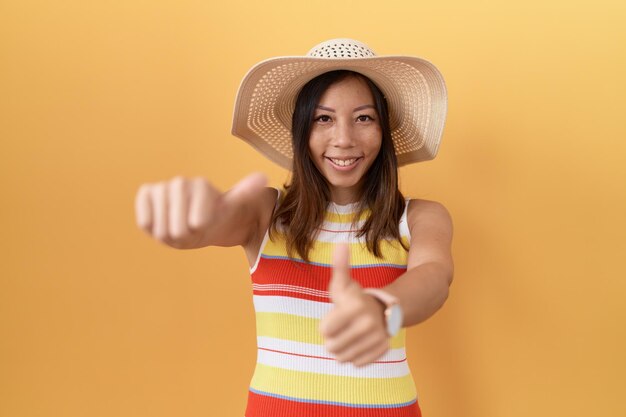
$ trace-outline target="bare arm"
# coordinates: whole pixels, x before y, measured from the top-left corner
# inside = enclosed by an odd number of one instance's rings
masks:
[[[203,178],[186,179],[182,177],[177,177],[169,181],[142,185],[137,192],[135,203],[137,225],[156,239],[169,246],[180,249],[191,249],[209,246],[242,246],[248,250],[255,245],[262,228],[267,227],[275,199],[275,191],[265,187],[266,179],[263,174],[252,174],[242,180],[224,194]]]
[[[451,244],[453,228],[451,219],[446,209],[439,203],[421,200],[412,200],[409,207],[408,220],[411,236],[411,243],[408,258],[407,272],[388,285],[385,290],[395,296],[401,304],[404,314],[404,327],[415,325],[431,317],[444,303],[448,297],[449,287],[453,279],[453,262],[451,252]]]
[[[447,298],[449,285],[452,281],[453,265],[450,250],[452,234],[452,222],[446,209],[441,205],[432,201],[414,200],[409,205],[408,220],[411,236],[411,241],[406,272],[384,289],[397,298],[404,312],[404,327],[419,323],[431,316],[441,307]],[[369,294],[365,293],[357,282],[351,279],[348,248],[345,244],[335,246],[333,265],[333,273],[329,288],[334,307],[321,321],[320,330],[325,340],[325,346],[340,362],[350,362],[357,366],[361,366],[374,362],[389,349],[389,339],[384,318],[384,306]]]

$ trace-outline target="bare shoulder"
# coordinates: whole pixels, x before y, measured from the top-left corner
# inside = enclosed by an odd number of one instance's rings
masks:
[[[410,201],[407,216],[407,220],[411,236],[408,259],[408,269],[427,263],[436,263],[445,270],[448,281],[452,282],[453,270],[453,263],[451,249],[453,228],[451,216],[446,208],[440,203],[434,201],[417,199]]]
[[[444,205],[436,201],[420,199],[411,199],[408,207],[407,218],[408,223],[411,230],[413,233],[413,228],[434,227],[441,230],[442,232],[447,231],[452,232],[452,219],[450,214]]]

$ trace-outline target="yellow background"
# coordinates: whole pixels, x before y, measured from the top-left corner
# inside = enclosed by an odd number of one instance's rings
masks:
[[[170,249],[148,238],[135,226],[133,200],[139,184],[169,179],[176,175],[205,176],[224,189],[254,169],[268,174],[274,187],[285,181],[288,175],[229,133],[234,97],[241,78],[252,64],[271,56],[303,54],[319,41],[343,36],[362,40],[380,54],[420,55],[436,64],[445,76],[449,91],[449,114],[438,159],[401,169],[402,191],[411,196],[442,201],[454,215],[456,275],[449,301],[431,320],[408,331],[409,357],[425,417],[624,416],[626,380],[626,186],[626,4],[623,0],[494,2],[490,1],[304,1],[58,1],[6,0],[0,3],[0,417],[79,416],[242,416],[255,358],[254,319],[246,260],[239,248],[211,248],[187,252]]]

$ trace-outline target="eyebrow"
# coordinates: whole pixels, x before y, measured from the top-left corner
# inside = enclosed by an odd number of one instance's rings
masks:
[[[359,106],[353,109],[353,112],[356,112],[367,108],[371,108],[375,109],[375,106],[371,104],[364,104],[366,105]],[[332,108],[320,105],[317,105],[316,108],[327,111],[332,112],[336,112],[336,110]]]

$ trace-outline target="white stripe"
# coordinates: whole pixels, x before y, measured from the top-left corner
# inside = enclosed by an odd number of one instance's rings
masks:
[[[362,227],[365,222],[365,219],[359,221],[354,224],[350,222],[344,222],[346,223],[338,222],[333,222],[326,220],[322,222],[321,228],[324,229],[336,231],[343,231],[358,230]]]
[[[344,243],[366,243],[366,236],[356,237],[357,233],[365,221],[363,220],[354,225],[347,223],[340,223],[325,221],[320,229],[321,229],[316,237],[316,241],[335,243],[339,242]],[[401,219],[399,225],[399,229],[401,237],[406,237],[410,239],[410,233],[406,223],[406,209]]]
[[[330,231],[320,230],[316,237],[316,241],[320,242],[329,243],[360,243],[365,244],[366,240],[366,236],[356,237],[356,232],[337,233]]]
[[[271,225],[267,227],[267,229],[257,255],[255,261],[253,265],[249,270],[251,274],[255,272],[258,266],[259,260],[260,262],[261,255],[267,243],[269,236],[269,232]],[[274,189],[277,191],[277,195],[274,209],[277,207],[279,202],[281,193],[280,189]]]
[[[321,226],[319,232],[316,237],[316,241],[332,243],[362,243],[366,242],[366,237],[364,236],[358,238],[355,236],[366,220],[361,220],[354,224],[350,223],[343,223],[327,221],[324,221]]]
[[[400,220],[399,227],[399,229],[401,236],[406,237],[409,241],[409,243],[411,238],[410,234],[410,230],[408,224],[408,209],[410,201],[409,197],[405,200],[405,208]]]
[[[260,291],[281,291],[312,295],[319,297],[329,297],[330,295],[328,291],[324,291],[303,287],[295,286],[284,284],[252,284],[253,290]]]
[[[318,374],[343,376],[348,377],[373,378],[386,378],[401,377],[409,374],[409,368],[406,361],[395,363],[373,363],[359,368],[349,363],[340,363],[332,359],[324,359],[298,356],[274,352],[260,349],[257,353],[257,363],[278,368]]]
[[[261,348],[284,352],[312,356],[332,358],[332,355],[327,351],[323,345],[318,345],[282,339],[263,336],[257,336],[257,346]],[[403,361],[406,357],[406,352],[404,348],[389,349],[378,361]]]
[[[326,315],[331,310],[333,305],[329,303],[320,302],[279,296],[264,296],[254,295],[253,298],[254,307],[256,312],[276,313],[280,313],[293,315],[311,318],[320,319]]]

